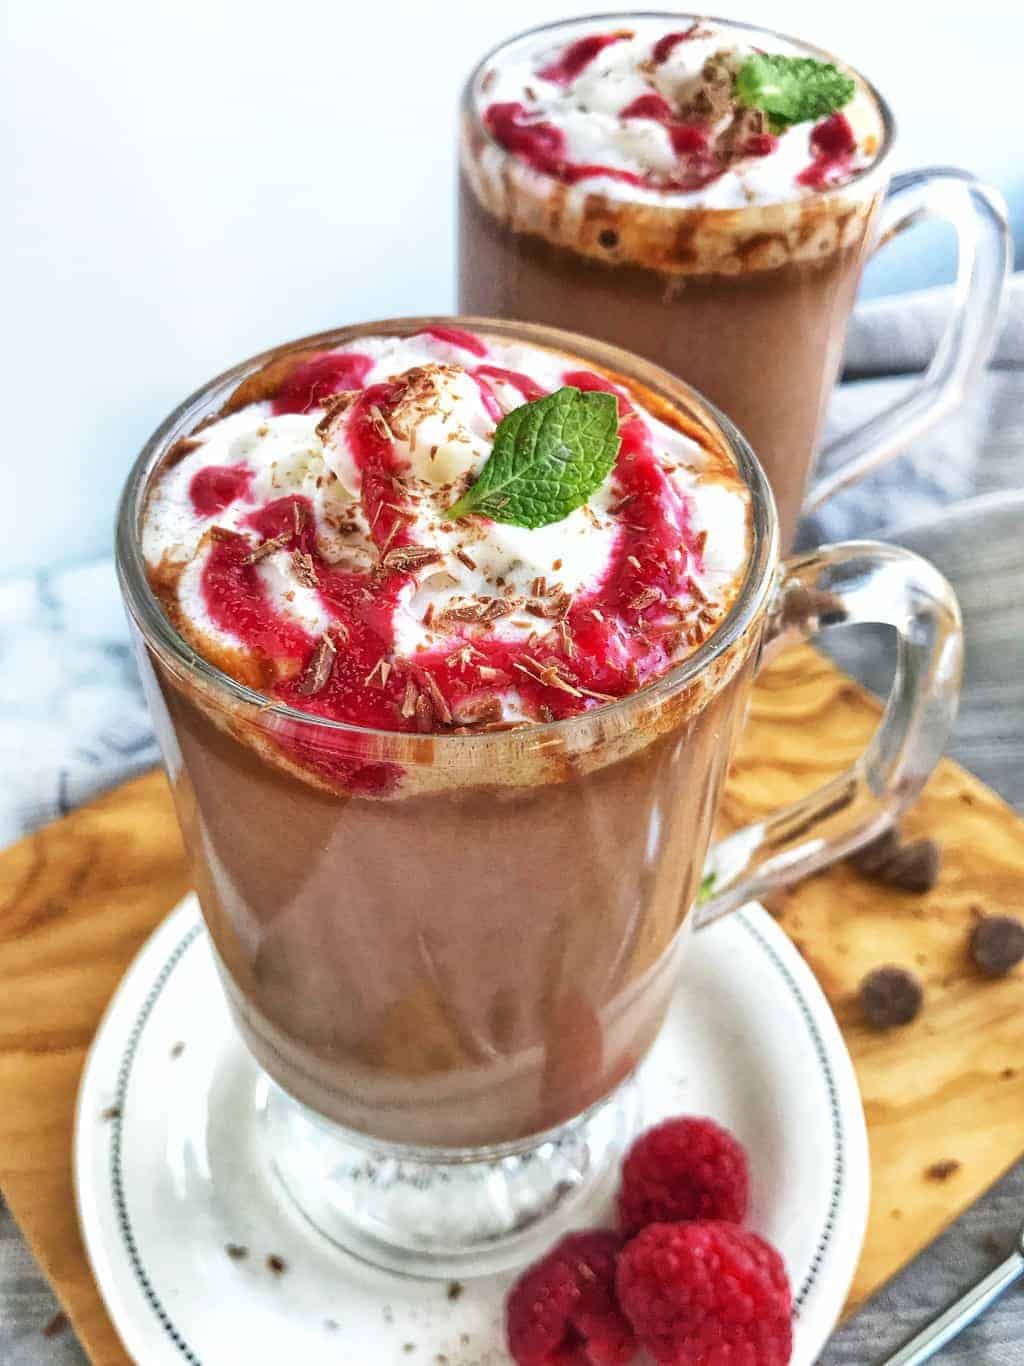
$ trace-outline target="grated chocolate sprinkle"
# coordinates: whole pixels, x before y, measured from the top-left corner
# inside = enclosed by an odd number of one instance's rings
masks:
[[[317,588],[319,583],[314,562],[310,554],[295,549],[292,553],[292,564],[298,579],[305,586],[311,588]]]
[[[324,635],[317,644],[298,682],[296,689],[301,696],[312,696],[321,692],[329,682],[334,666],[336,655],[336,648],[329,635]]]
[[[401,572],[408,572],[428,564],[439,562],[442,557],[438,550],[422,546],[401,546],[387,551],[382,560],[384,567]]]

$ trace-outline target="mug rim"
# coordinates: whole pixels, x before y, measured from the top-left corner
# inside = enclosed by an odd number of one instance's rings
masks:
[[[230,702],[257,708],[262,716],[328,732],[402,743],[419,740],[444,748],[500,742],[511,736],[543,739],[598,720],[626,720],[631,711],[658,704],[687,685],[742,638],[766,607],[779,561],[779,527],[774,498],[766,476],[749,443],[730,420],[694,388],[653,363],[611,344],[546,325],[467,315],[432,315],[383,319],[331,329],[274,346],[232,366],[198,388],[169,414],[143,446],[125,481],[116,514],[115,565],[124,604],[147,646],[174,667],[198,678]],[[751,547],[743,582],[728,613],[704,642],[681,661],[633,693],[573,715],[504,732],[453,735],[436,731],[421,735],[366,726],[305,712],[242,684],[196,651],[175,628],[150,585],[139,534],[152,475],[175,442],[195,429],[199,420],[216,414],[219,405],[239,383],[271,361],[291,352],[334,347],[362,336],[410,335],[437,325],[457,327],[565,352],[642,383],[709,429],[727,448],[747,489],[751,505]]]
[[[780,39],[821,60],[826,60],[851,72],[870,94],[878,109],[882,125],[882,139],[873,160],[841,185],[818,190],[806,199],[781,199],[740,208],[709,207],[700,205],[645,203],[645,208],[657,212],[660,208],[680,215],[690,211],[706,216],[726,215],[732,218],[774,206],[784,206],[839,198],[875,178],[882,178],[896,141],[897,125],[891,106],[874,83],[859,69],[832,51],[782,30],[721,16],[690,12],[642,9],[638,10],[615,10],[559,19],[527,27],[495,44],[473,66],[463,86],[463,105],[469,109],[477,127],[491,146],[512,159],[515,154],[496,141],[479,116],[475,95],[485,67],[508,48],[531,37],[572,27],[585,26],[599,21],[610,23],[640,19],[661,19],[678,23],[702,21],[742,32]],[[597,188],[593,193],[604,194],[616,203],[624,201]]]

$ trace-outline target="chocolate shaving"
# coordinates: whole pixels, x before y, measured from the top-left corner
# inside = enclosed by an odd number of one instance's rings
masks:
[[[708,530],[703,530],[695,537],[694,544],[695,553],[699,556],[703,556],[708,537]]]
[[[298,682],[296,689],[301,696],[312,696],[321,692],[328,682],[333,670],[336,654],[336,648],[329,635],[324,635],[317,644]]]
[[[291,506],[293,519],[294,533],[296,537],[300,536],[303,529],[305,520],[305,515],[303,507],[298,501],[293,499]]]
[[[461,548],[457,548],[454,553],[457,559],[471,570],[476,570],[477,564],[467,552]]]
[[[409,719],[414,715],[419,694],[415,684],[412,679],[407,680],[403,699],[400,710],[401,716],[405,719]]]
[[[433,711],[430,700],[425,694],[420,693],[417,697],[414,709],[418,732],[427,733],[433,731]]]
[[[330,435],[330,430],[336,419],[342,415],[355,401],[359,396],[360,390],[350,390],[331,395],[322,400],[325,411],[324,415],[317,424],[315,429],[317,436],[325,443]]]
[[[575,697],[582,696],[581,692],[563,677],[555,665],[543,666],[536,661],[526,657],[530,666],[519,662],[514,662],[512,667],[524,673],[534,681],[543,685],[557,689]]]
[[[702,605],[708,604],[709,600],[699,586],[695,579],[692,576],[687,578],[687,589],[691,597],[697,602]]]
[[[532,615],[547,619],[557,619],[565,615],[571,603],[571,597],[567,594],[562,594],[559,598],[547,601],[535,598],[526,601],[525,610]]]
[[[438,562],[442,557],[438,550],[428,547],[411,545],[393,548],[383,555],[382,563],[385,568],[399,572],[409,572],[425,565]]]
[[[609,702],[619,700],[616,696],[587,688],[580,685],[579,692],[588,697],[602,701]]]
[[[292,554],[292,563],[296,576],[303,585],[310,588],[318,588],[318,580],[315,565],[311,555],[306,552],[295,550]]]
[[[386,440],[393,440],[393,434],[379,407],[374,404],[369,404],[368,409],[371,424],[378,436]]]
[[[751,140],[771,131],[766,114],[760,109],[740,107],[736,109],[732,119],[718,140],[718,147],[728,159],[734,159],[748,155]]]
[[[447,606],[443,614],[446,619],[456,622],[475,623],[488,623],[509,614],[516,609],[517,603],[505,602],[495,597],[485,601],[478,600],[460,605]]]
[[[465,726],[484,725],[501,720],[503,715],[502,703],[498,697],[491,695],[485,697],[465,700],[455,706],[452,713],[452,718],[457,724]]]
[[[388,549],[398,530],[400,524],[397,519],[392,522],[391,527],[379,549],[379,553],[382,563],[385,561]]]
[[[424,670],[422,674],[422,678],[428,690],[435,713],[443,724],[452,724],[452,713],[434,676],[428,671]]]
[[[364,680],[364,686],[369,686],[379,674],[381,687],[385,686],[392,667],[386,660],[384,656],[380,656],[369,673]]]
[[[290,539],[290,535],[286,533],[265,540],[252,549],[243,559],[242,564],[252,564],[261,560],[276,550],[284,547]]]
[[[568,622],[564,618],[558,621],[557,628],[563,648],[568,658],[573,659],[575,656],[575,646]]]
[[[661,594],[659,590],[653,587],[649,587],[642,590],[638,596],[631,601],[629,605],[633,610],[639,613],[660,600]]]
[[[700,84],[694,96],[682,111],[685,120],[694,120],[714,124],[733,111],[733,75],[727,63],[719,56],[712,56],[706,61],[702,70]]]

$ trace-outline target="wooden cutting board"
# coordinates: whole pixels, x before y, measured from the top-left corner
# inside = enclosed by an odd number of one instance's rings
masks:
[[[772,907],[822,982],[842,1026],[861,1084],[870,1136],[873,1188],[869,1230],[847,1309],[852,1309],[932,1239],[1024,1152],[1024,972],[994,983],[979,978],[966,955],[967,935],[978,911],[1024,911],[1024,822],[978,781],[947,760],[941,764],[904,829],[940,838],[945,856],[940,882],[928,896],[917,896],[879,887],[843,866],[812,878]],[[97,1366],[123,1366],[128,1360],[95,1289],[78,1231],[70,1176],[73,1111],[80,1070],[100,1016],[124,969],[151,930],[185,892],[189,881],[165,779],[155,772],[129,784],[0,854],[0,1187]],[[878,721],[878,704],[810,648],[801,647],[777,659],[760,678],[722,812],[728,824],[744,822],[832,777],[860,751]],[[875,1035],[860,1023],[853,995],[863,973],[887,961],[912,967],[925,983],[926,1007],[917,1021],[902,1030]],[[943,1181],[927,1173],[936,1163],[960,1163]]]

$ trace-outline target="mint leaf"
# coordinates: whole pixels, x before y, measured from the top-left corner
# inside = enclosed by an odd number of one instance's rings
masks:
[[[695,905],[699,906],[703,905],[712,896],[717,878],[717,874],[713,871],[705,874],[702,879],[697,893]]]
[[[792,124],[826,117],[848,103],[855,93],[855,82],[832,64],[805,57],[776,54],[754,54],[745,60],[736,77],[736,97],[741,105],[765,111],[777,130]]]
[[[604,481],[614,466],[620,445],[618,407],[615,396],[603,391],[583,392],[575,387],[564,387],[551,394],[512,410],[497,427],[491,452],[473,486],[446,513],[452,519],[475,513],[497,521],[534,529],[559,521],[585,502]]]

